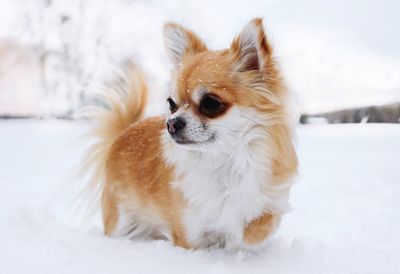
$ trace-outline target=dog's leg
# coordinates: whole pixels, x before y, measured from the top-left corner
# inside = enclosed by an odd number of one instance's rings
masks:
[[[173,232],[172,236],[173,238],[173,242],[175,246],[181,247],[186,249],[190,249],[193,248],[192,246],[188,244],[185,238],[180,235],[178,234],[180,233]]]
[[[170,220],[171,235],[171,239],[175,246],[181,247],[187,249],[193,249],[194,247],[190,244],[189,244],[187,240],[185,231],[179,219],[175,217]]]
[[[264,214],[251,222],[245,227],[243,238],[244,243],[250,245],[254,245],[261,244],[267,237],[273,233],[279,224],[280,220],[280,216],[268,213],[264,213]]]

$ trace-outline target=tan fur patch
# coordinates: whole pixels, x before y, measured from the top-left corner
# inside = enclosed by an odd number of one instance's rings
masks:
[[[161,155],[161,142],[160,138],[163,130],[165,130],[165,117],[154,117],[138,122],[126,130],[114,144],[111,148],[107,162],[107,175],[105,191],[109,191],[103,196],[111,196],[117,204],[124,204],[135,203],[140,205],[144,211],[150,207],[155,209],[161,218],[160,222],[166,222],[171,229],[171,233],[176,244],[180,246],[188,247],[180,220],[180,213],[184,203],[181,194],[169,184],[174,178],[174,172],[173,167],[167,165]],[[105,225],[112,223],[115,216],[111,215],[104,220]],[[138,195],[126,195],[133,192]],[[110,207],[109,203],[103,206]],[[107,185],[112,185],[112,187],[107,187]],[[130,199],[140,199],[139,201]]]
[[[260,243],[268,237],[272,233],[279,223],[280,218],[276,216],[269,213],[265,213],[265,214],[249,223],[245,228],[243,239],[245,243],[252,245]]]

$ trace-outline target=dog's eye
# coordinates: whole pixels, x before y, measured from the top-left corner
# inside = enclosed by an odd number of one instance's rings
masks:
[[[171,112],[172,113],[176,112],[178,108],[177,104],[170,98],[168,98],[167,101],[169,105],[169,109]]]
[[[200,103],[199,109],[201,113],[205,114],[207,116],[212,117],[216,116],[226,108],[225,104],[216,96],[211,94],[206,94],[202,99]]]

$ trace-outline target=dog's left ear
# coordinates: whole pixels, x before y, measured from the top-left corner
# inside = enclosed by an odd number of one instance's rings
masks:
[[[179,25],[174,23],[166,23],[164,26],[164,39],[167,52],[169,56],[175,67],[179,67],[185,57],[189,55],[198,53],[207,50],[205,45],[200,38],[191,31],[186,29]]]
[[[242,31],[233,41],[230,48],[230,51],[233,57],[235,65],[237,71],[242,72],[255,70],[262,71],[266,67],[269,60],[272,54],[272,49],[268,42],[264,31],[262,19],[260,18],[256,18],[251,21],[246,25]]]

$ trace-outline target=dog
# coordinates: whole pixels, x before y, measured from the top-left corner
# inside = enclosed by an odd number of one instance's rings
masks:
[[[81,167],[84,171],[92,171],[90,182],[93,193],[97,193],[101,204],[104,232],[106,236],[148,239],[169,239],[175,246],[191,249],[205,248],[215,246],[230,249],[252,249],[262,246],[278,227],[282,216],[289,208],[289,193],[298,165],[294,141],[294,130],[295,122],[291,100],[292,96],[286,87],[269,42],[264,31],[262,19],[256,18],[249,22],[233,41],[228,49],[214,51],[208,49],[203,41],[193,32],[175,23],[166,23],[163,32],[166,49],[173,65],[171,76],[170,95],[165,101],[169,108],[169,115],[143,118],[147,99],[147,88],[142,74],[136,69],[130,69],[123,92],[110,92],[103,97],[106,107],[96,111],[96,125],[91,133],[95,138]]]

